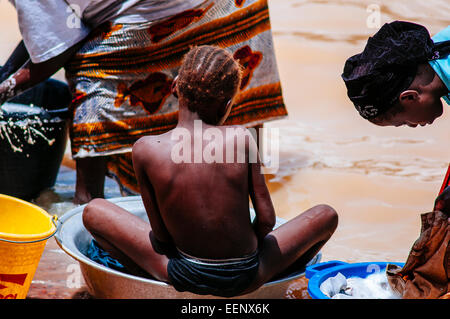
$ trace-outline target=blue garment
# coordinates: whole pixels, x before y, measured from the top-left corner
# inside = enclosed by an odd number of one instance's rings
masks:
[[[429,63],[434,70],[441,79],[448,89],[450,90],[450,54],[447,57],[440,59],[429,61]],[[450,25],[448,27],[436,34],[432,39],[435,43],[450,40]],[[443,97],[446,103],[450,105],[450,92],[448,95]]]
[[[124,272],[126,272],[126,268],[118,261],[114,258],[110,256],[110,254],[101,248],[95,240],[92,240],[90,244],[86,253],[87,257],[91,259],[91,260],[109,268],[112,269]]]
[[[178,256],[170,257],[167,269],[169,281],[177,291],[189,291],[201,295],[209,294],[214,296],[229,297],[237,296],[250,286],[254,279],[258,271],[259,265],[259,259],[257,251],[250,255],[240,258],[221,260],[201,259],[190,256],[178,250]]]

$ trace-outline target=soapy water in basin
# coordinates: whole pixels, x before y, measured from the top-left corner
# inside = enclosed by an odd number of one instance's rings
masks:
[[[385,273],[377,273],[369,276],[365,278],[356,277],[352,277],[347,279],[347,283],[352,295],[351,297],[357,299],[398,299],[401,297],[395,293],[390,287]]]
[[[367,278],[355,277],[351,277],[347,278],[339,272],[335,277],[330,277],[321,284],[320,289],[323,293],[332,299],[400,299],[401,297],[392,290],[388,282],[387,277],[385,272],[378,272],[365,277]]]
[[[53,127],[48,127],[48,123],[63,121],[59,117],[53,118],[42,118],[42,109],[38,107],[33,107],[33,105],[24,105],[13,103],[4,103],[0,109],[0,142],[4,142],[9,145],[9,146],[13,152],[23,152],[24,145],[34,145],[39,138],[47,142],[49,146],[53,145],[56,139],[48,138],[45,133],[55,130]],[[4,115],[5,111],[12,113],[16,113],[21,114],[22,118],[18,120]]]

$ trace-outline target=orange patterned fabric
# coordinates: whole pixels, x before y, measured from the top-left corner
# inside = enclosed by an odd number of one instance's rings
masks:
[[[193,45],[217,45],[230,51],[243,66],[244,76],[240,91],[226,124],[240,124],[248,127],[285,117],[287,112],[284,104],[274,51],[267,0],[223,1],[207,1],[199,6],[160,21],[154,21],[143,24],[105,24],[93,32],[82,47],[66,65],[66,77],[73,93],[73,123],[70,133],[73,158],[96,156],[110,156],[109,173],[120,181],[124,193],[139,193],[132,168],[130,152],[135,141],[145,135],[163,133],[175,127],[177,122],[177,101],[170,91],[171,86],[185,55]]]
[[[124,82],[118,84],[117,91],[117,96],[114,104],[117,108],[124,103],[125,99],[129,99],[129,104],[132,106],[139,106],[144,108],[150,115],[154,114],[161,109],[166,99],[171,93],[172,80],[168,78],[166,74],[160,72],[151,73],[151,74],[143,80],[135,82],[128,88]]]
[[[234,57],[243,67],[243,72],[241,85],[239,90],[243,90],[247,86],[251,79],[253,72],[262,60],[263,56],[261,52],[253,52],[251,48],[247,45],[238,50],[234,53]]]
[[[158,23],[156,23],[149,28],[148,31],[150,35],[153,42],[159,42],[177,31],[182,29],[186,27],[193,22],[198,20],[202,18],[206,12],[210,9],[213,4],[212,2],[208,7],[204,8],[187,10],[176,15],[168,19]]]

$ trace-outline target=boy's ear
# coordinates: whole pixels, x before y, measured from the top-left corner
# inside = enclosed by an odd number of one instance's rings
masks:
[[[233,99],[231,99],[227,102],[226,109],[228,109],[232,106],[233,102]]]
[[[399,97],[400,102],[406,103],[409,102],[418,101],[419,99],[419,95],[418,91],[414,90],[406,90],[401,93]]]
[[[221,116],[221,118],[217,124],[218,125],[222,125],[228,117],[230,113],[233,103],[233,99],[230,99],[227,103],[225,108],[224,110],[225,112],[219,116]]]
[[[228,116],[230,113],[234,102],[233,99],[231,99],[227,102],[226,107],[226,113],[225,112],[224,116],[226,115],[228,118]]]
[[[174,79],[172,83],[171,89],[171,93],[177,98],[178,98],[178,93],[177,95],[176,87],[178,78],[178,74]]]

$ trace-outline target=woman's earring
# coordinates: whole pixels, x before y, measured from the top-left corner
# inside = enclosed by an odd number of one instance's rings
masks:
[[[171,93],[178,99],[178,95],[176,90],[176,86],[178,77],[178,74],[174,79],[172,83],[171,89]]]

